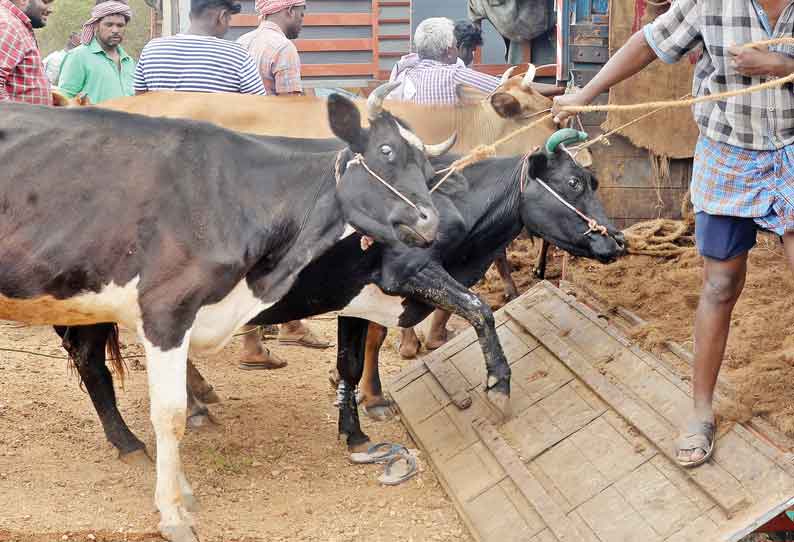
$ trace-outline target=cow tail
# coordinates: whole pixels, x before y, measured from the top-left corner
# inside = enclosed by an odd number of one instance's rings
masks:
[[[123,389],[126,375],[126,364],[121,353],[119,338],[119,330],[117,324],[112,324],[111,329],[108,335],[106,343],[107,357],[115,373],[118,377],[118,382],[121,389]]]

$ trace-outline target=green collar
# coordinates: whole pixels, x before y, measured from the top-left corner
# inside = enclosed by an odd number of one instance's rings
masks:
[[[95,36],[87,46],[88,50],[92,53],[97,54],[102,54],[107,57],[107,53],[105,51],[98,42]],[[120,59],[122,61],[126,60],[131,58],[120,45],[118,48]]]

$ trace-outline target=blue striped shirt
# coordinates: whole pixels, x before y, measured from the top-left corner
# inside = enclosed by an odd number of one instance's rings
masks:
[[[178,34],[174,36],[154,39],[148,42],[141,53],[135,74],[134,87],[136,92],[153,91],[224,92],[265,95],[266,91],[262,82],[258,69],[250,55],[237,43],[213,37],[187,34]]]

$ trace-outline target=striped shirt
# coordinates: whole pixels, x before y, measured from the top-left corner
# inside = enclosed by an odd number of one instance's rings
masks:
[[[404,84],[389,97],[422,104],[440,104],[453,105],[459,103],[456,89],[459,84],[467,85],[488,93],[494,92],[500,83],[500,79],[468,68],[460,61],[454,64],[445,64],[437,61],[426,59],[420,59],[413,53],[402,58],[391,74],[390,81],[400,81]]]
[[[184,34],[178,34],[174,36],[155,39],[147,43],[142,52],[135,72],[134,87],[136,92],[154,91],[223,92],[265,95],[266,92],[254,61],[243,48],[236,43],[214,37]]]

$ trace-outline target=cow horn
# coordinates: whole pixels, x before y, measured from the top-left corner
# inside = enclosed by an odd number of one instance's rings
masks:
[[[443,155],[450,150],[455,143],[457,138],[457,132],[454,132],[447,140],[439,144],[425,145],[425,154],[429,157],[438,157]]]
[[[367,100],[367,109],[368,119],[371,121],[375,119],[382,111],[383,107],[383,102],[388,95],[394,90],[401,85],[401,82],[389,82],[381,85],[374,89]]]
[[[521,88],[526,89],[530,88],[531,84],[534,80],[536,72],[536,68],[533,63],[529,63],[528,68],[521,82]]]
[[[560,129],[550,136],[546,143],[545,148],[549,154],[555,153],[559,145],[569,143],[567,142],[584,141],[588,138],[588,134],[571,128],[566,128],[564,129]]]
[[[517,68],[517,66],[512,66],[506,70],[502,75],[501,77],[499,86],[501,86],[505,84],[509,80],[512,75],[512,74]]]

